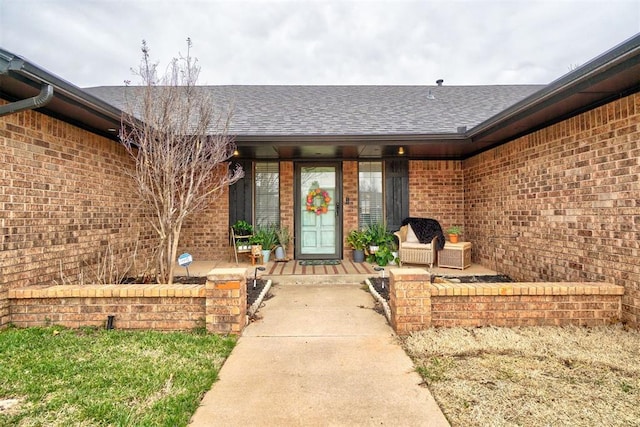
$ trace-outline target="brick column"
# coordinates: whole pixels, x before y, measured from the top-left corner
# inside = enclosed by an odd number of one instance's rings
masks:
[[[346,242],[346,238],[350,231],[358,229],[358,205],[359,201],[358,188],[358,161],[344,161],[342,168],[343,177],[342,178],[343,191],[341,204],[343,208],[343,259],[350,259],[352,255],[352,250]],[[345,204],[347,196],[349,199],[349,205]]]
[[[246,268],[221,268],[212,270],[207,274],[206,293],[206,327],[209,332],[227,334],[240,334],[247,323],[246,307],[247,303],[246,282]]]
[[[407,335],[414,331],[425,329],[431,326],[431,293],[430,276],[424,269],[416,268],[410,268],[406,269],[390,269],[390,297],[389,304],[391,312],[391,323],[393,328],[398,335]]]
[[[279,190],[280,194],[280,226],[289,228],[291,239],[287,246],[287,250],[286,257],[293,259],[294,249],[294,207],[295,203],[294,198],[294,169],[292,161],[282,161],[279,168],[280,178],[280,186]]]

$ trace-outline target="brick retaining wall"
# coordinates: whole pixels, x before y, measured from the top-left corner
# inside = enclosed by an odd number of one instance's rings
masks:
[[[391,324],[398,334],[405,335],[418,330],[433,327],[523,326],[555,326],[572,325],[589,326],[604,325],[620,321],[622,313],[621,297],[624,293],[624,287],[603,283],[452,283],[431,284],[429,275],[422,269],[391,269],[390,274],[390,294]]]
[[[44,326],[54,324],[74,328],[85,326],[105,327],[108,315],[115,315],[114,327],[120,329],[163,330],[187,330],[206,326],[210,332],[240,334],[246,324],[246,309],[247,301],[245,281],[246,269],[214,269],[209,273],[206,285],[68,285],[12,289],[8,293],[10,322],[19,327]]]

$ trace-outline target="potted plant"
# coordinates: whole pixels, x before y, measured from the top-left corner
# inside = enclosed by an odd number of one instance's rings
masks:
[[[237,237],[248,236],[252,234],[253,232],[253,226],[246,221],[244,220],[238,220],[232,226]]]
[[[381,246],[386,244],[393,240],[393,236],[386,229],[385,225],[380,223],[376,223],[368,226],[365,232],[366,236],[369,246],[369,253],[374,254]]]
[[[241,252],[246,252],[250,250],[250,243],[249,239],[253,232],[253,226],[244,220],[240,220],[235,222],[232,227],[234,237],[233,240],[235,243],[237,250]]]
[[[248,239],[248,243],[250,247],[251,253],[251,254],[255,256],[261,254],[262,248],[261,239],[257,232],[253,234]]]
[[[455,225],[446,229],[445,233],[449,235],[449,241],[452,243],[457,243],[458,241],[459,235],[462,234],[462,226]]]
[[[375,261],[379,266],[383,267],[387,265],[396,259],[392,253],[391,248],[387,245],[382,245],[375,254],[373,254]]]
[[[397,243],[395,238],[392,238],[391,242],[389,244],[389,248],[393,257],[391,261],[389,261],[390,266],[391,265],[397,265],[398,263],[399,254],[398,249],[398,243]]]
[[[364,250],[367,245],[367,237],[365,231],[356,230],[352,230],[347,236],[346,240],[353,250],[353,258],[354,262],[359,263],[364,262]]]
[[[271,251],[274,249],[278,242],[278,239],[275,226],[270,225],[257,228],[254,234],[254,239],[256,243],[262,245],[262,252],[263,260],[266,264],[269,260]]]
[[[290,235],[288,227],[279,227],[276,229],[276,233],[279,246],[277,246],[275,251],[276,259],[281,260],[286,258],[286,247],[290,240]]]

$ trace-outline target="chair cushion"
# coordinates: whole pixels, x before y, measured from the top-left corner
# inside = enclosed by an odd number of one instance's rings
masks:
[[[406,243],[420,243],[412,228],[411,229],[411,225],[408,224],[406,227],[407,227],[407,230]]]
[[[405,249],[416,249],[431,250],[432,245],[429,243],[430,244],[426,244],[411,242],[408,241],[403,243],[402,248]]]

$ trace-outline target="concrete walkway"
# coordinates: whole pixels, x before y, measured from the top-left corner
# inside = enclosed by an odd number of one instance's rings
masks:
[[[259,312],[263,319],[248,326],[220,372],[219,379],[206,395],[191,421],[191,426],[354,426],[358,425],[421,426],[449,426],[427,388],[420,386],[421,380],[382,315],[373,312],[373,298],[358,285],[275,285],[271,291],[274,295]]]

